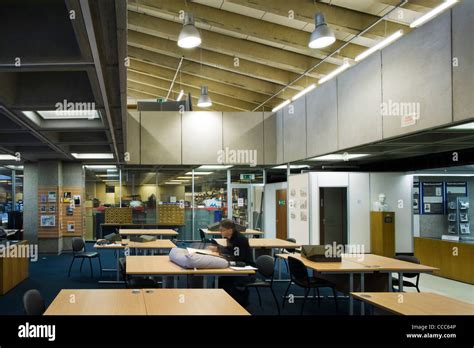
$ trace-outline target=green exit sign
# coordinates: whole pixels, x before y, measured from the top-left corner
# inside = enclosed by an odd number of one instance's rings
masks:
[[[240,174],[240,180],[250,181],[255,180],[255,174]]]
[[[286,200],[279,200],[278,204],[281,206],[287,205],[286,204]]]

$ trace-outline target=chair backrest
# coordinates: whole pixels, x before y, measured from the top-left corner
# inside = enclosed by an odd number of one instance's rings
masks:
[[[288,252],[293,253],[297,250],[293,248],[285,248],[285,250]],[[294,243],[296,243],[296,239],[294,238],[287,238],[286,241]]]
[[[310,282],[309,283],[309,278],[306,266],[304,265],[302,261],[296,258],[289,256],[288,258],[288,262],[291,280],[296,284],[303,287],[308,287]]]
[[[405,255],[399,255],[394,257],[399,260],[413,263],[420,264],[420,261],[415,256]],[[403,276],[409,278],[413,278],[419,276],[419,273],[403,273]]]
[[[200,227],[199,231],[200,237],[202,241],[204,241],[206,237],[204,232]]]
[[[45,306],[44,301],[39,291],[35,289],[31,289],[26,292],[25,293],[23,297],[23,302],[24,308],[26,315],[41,315],[43,314],[45,310]]]
[[[263,275],[265,278],[269,278],[273,279],[274,271],[274,258],[268,255],[262,255],[257,258],[256,263],[257,268],[259,273]]]
[[[84,247],[84,240],[80,237],[75,237],[73,238],[72,239],[72,248],[73,252],[78,252],[83,251]]]

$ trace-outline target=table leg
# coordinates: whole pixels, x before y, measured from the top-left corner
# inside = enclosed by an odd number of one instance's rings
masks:
[[[403,292],[403,272],[399,272],[398,275],[399,281],[398,279],[399,287],[399,292]]]
[[[361,292],[365,292],[365,274],[363,273],[361,273],[360,278],[360,290]],[[363,301],[361,301],[361,315],[365,315],[365,302]]]
[[[203,288],[207,288],[207,276],[203,276]]]
[[[282,263],[283,259],[282,258],[278,258],[278,279],[281,280],[282,278],[281,271],[282,273]]]
[[[219,277],[217,276],[215,276],[215,283],[214,281],[215,288],[218,288],[218,283]]]
[[[349,299],[350,303],[349,304],[349,314],[352,315],[353,315],[353,302],[354,300],[352,295],[354,282],[353,275],[354,275],[353,273],[349,273],[350,278],[349,281],[349,294],[350,292]]]
[[[177,289],[178,287],[178,276],[174,276],[174,288]]]
[[[119,260],[120,256],[120,252],[121,251],[117,250],[116,255],[116,280],[117,282],[120,281],[120,264]]]
[[[392,273],[390,272],[388,272],[388,292],[392,292]]]

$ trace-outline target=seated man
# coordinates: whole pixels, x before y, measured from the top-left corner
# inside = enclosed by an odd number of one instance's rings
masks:
[[[227,247],[218,246],[218,250],[221,255],[237,266],[254,265],[252,253],[248,239],[238,231],[236,229],[233,221],[226,219],[221,221],[220,226],[220,231],[223,238],[227,239]],[[254,276],[226,276],[219,278],[219,286],[227,292],[238,302],[245,307],[248,305],[248,300],[249,292],[245,285],[254,280]]]

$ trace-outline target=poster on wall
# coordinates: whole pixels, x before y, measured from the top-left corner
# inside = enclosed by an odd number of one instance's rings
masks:
[[[55,222],[55,215],[41,215],[40,224],[41,227],[53,227],[56,225]]]
[[[446,213],[448,213],[452,210],[455,210],[456,208],[457,197],[467,197],[468,195],[467,186],[467,182],[445,182],[445,195],[447,204],[446,205]]]
[[[420,214],[420,183],[418,182],[414,182],[413,185],[413,213],[416,215]]]
[[[73,222],[68,222],[67,225],[67,231],[70,232],[74,232],[75,230],[75,223]]]
[[[48,193],[48,202],[55,203],[56,201],[56,192],[52,191],[51,191],[49,192]]]
[[[69,216],[73,216],[74,214],[74,208],[69,205],[69,206],[66,207],[66,215]]]
[[[76,206],[80,206],[81,204],[81,196],[79,195],[74,195],[73,198],[75,207]]]
[[[49,205],[49,214],[55,214],[56,212],[56,205]]]
[[[444,215],[445,210],[443,188],[443,182],[423,182],[422,186],[423,214]]]
[[[63,202],[66,203],[70,203],[72,198],[72,193],[70,192],[64,192],[63,197]]]
[[[47,209],[46,205],[42,204],[44,205],[41,205],[40,211],[42,214],[46,214],[47,213]]]
[[[46,203],[48,201],[48,197],[47,195],[43,193],[42,195],[41,193],[41,203]]]

